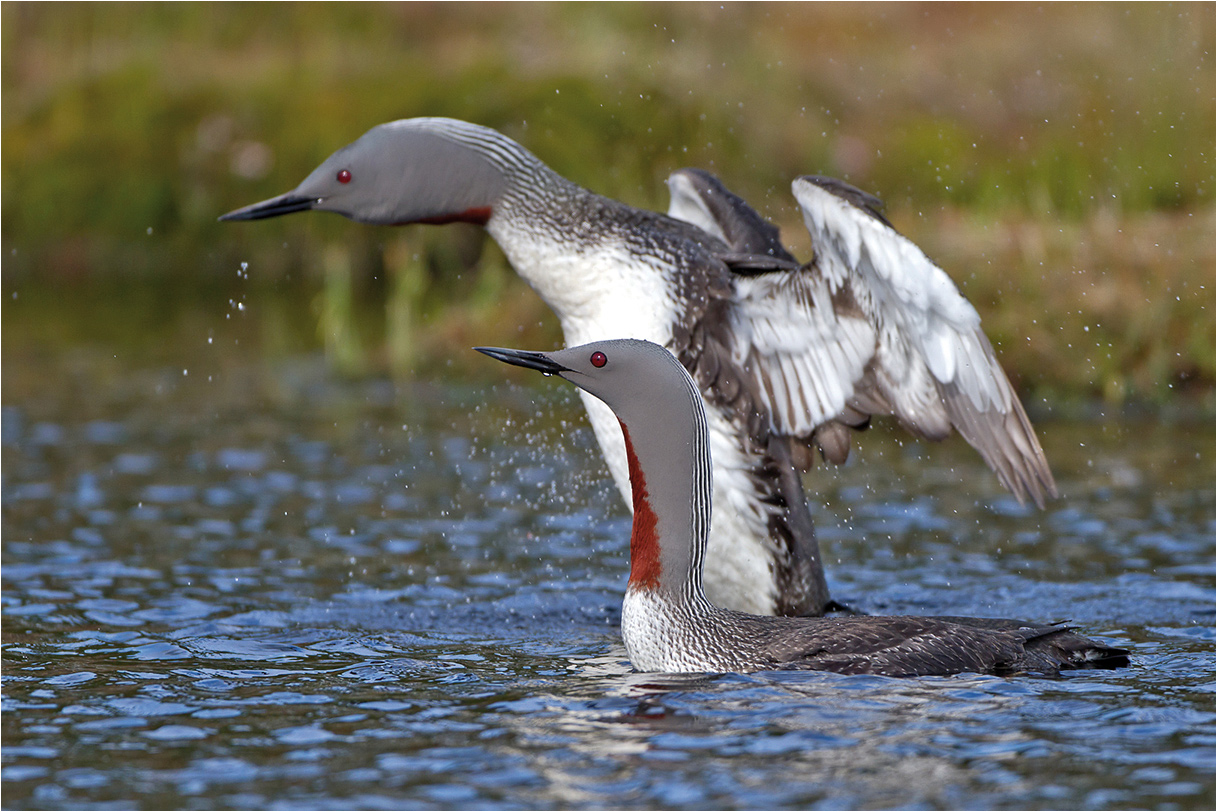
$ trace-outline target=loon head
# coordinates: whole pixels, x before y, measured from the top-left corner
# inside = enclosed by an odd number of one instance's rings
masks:
[[[677,417],[695,411],[700,404],[700,396],[685,370],[670,352],[651,342],[633,339],[619,339],[595,342],[554,352],[537,352],[511,349],[478,347],[478,351],[504,362],[561,377],[605,402],[631,431],[638,433],[663,433]]]
[[[441,118],[415,118],[391,122],[374,127],[357,140],[333,153],[291,192],[224,214],[219,220],[257,220],[305,210],[331,211],[363,223],[382,225],[461,222],[486,223],[509,184],[512,169],[537,161],[527,150],[494,130],[465,122]]]

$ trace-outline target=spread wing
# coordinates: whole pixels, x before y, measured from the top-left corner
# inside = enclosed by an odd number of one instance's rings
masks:
[[[879,215],[880,201],[839,181],[807,176],[792,184],[816,252],[812,264],[792,270],[787,259],[771,247],[777,235],[750,225],[753,217],[771,228],[739,198],[706,193],[690,182],[681,187],[685,200],[670,214],[713,222],[711,233],[724,239],[733,252],[721,258],[737,272],[734,297],[718,315],[726,327],[706,337],[699,361],[702,371],[733,379],[737,409],[752,410],[751,423],[756,429],[816,441],[831,460],[842,461],[849,451],[847,425],[863,424],[870,414],[891,414],[915,435],[941,440],[954,428],[971,444],[1020,502],[1029,498],[1042,507],[1046,495],[1056,496],[1056,487],[1034,432],[980,325],[979,316],[943,271]],[[700,172],[697,180],[718,185],[717,180]],[[730,205],[713,206],[715,199],[729,200]],[[709,202],[697,207],[693,194]]]

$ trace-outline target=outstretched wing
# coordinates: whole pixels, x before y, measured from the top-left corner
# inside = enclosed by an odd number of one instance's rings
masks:
[[[915,435],[942,440],[953,428],[966,438],[1020,502],[1029,498],[1039,505],[1057,489],[1032,427],[980,326],[979,316],[945,273],[880,215],[878,200],[839,181],[810,176],[797,179],[792,186],[817,253],[811,264],[793,271],[784,257],[764,245],[777,241],[777,235],[751,225],[753,217],[767,226],[744,202],[726,192],[712,175],[698,174],[702,189],[690,182],[673,216],[682,216],[723,238],[735,253],[722,258],[737,271],[734,298],[721,314],[727,327],[705,337],[698,361],[702,373],[740,379],[734,388],[737,409],[752,410],[751,422],[769,421],[758,429],[799,438],[814,438],[829,457],[839,462],[849,452],[846,425],[859,425],[871,414],[891,414]],[[766,269],[760,247],[775,259]],[[733,266],[743,254],[749,257],[742,270]],[[727,200],[730,205],[712,206],[715,199]]]
[[[714,254],[734,275],[730,303],[716,302],[715,317],[702,319],[689,343],[689,365],[720,405],[734,410],[755,435],[778,433],[768,415],[770,402],[786,402],[786,413],[799,416],[797,440],[814,442],[828,460],[841,464],[849,457],[850,429],[864,427],[870,416],[842,407],[851,382],[858,378],[871,354],[875,336],[864,320],[844,318],[831,303],[831,291],[823,281],[795,271],[804,270],[780,241],[780,231],[712,175],[700,169],[688,168],[675,171],[668,179],[671,198],[668,215],[694,225],[725,243],[729,251]],[[735,349],[753,344],[753,330],[761,332],[760,342],[794,352],[809,345],[823,350],[813,358],[819,370],[789,367],[785,376],[748,377],[738,364]],[[801,441],[792,447],[799,468],[808,469],[811,458],[799,452]],[[751,302],[752,317],[740,319],[741,309],[734,305],[737,297]],[[757,383],[768,386],[765,393],[755,392]]]
[[[1045,497],[1057,493],[1049,467],[1029,421],[981,326],[976,309],[961,295],[948,275],[880,216],[864,194],[836,181],[809,176],[796,179],[792,187],[817,252],[815,267],[834,292],[848,292],[864,318],[874,326],[878,339],[875,354],[850,403],[856,407],[885,406],[906,426],[929,437],[943,436],[945,426],[954,427],[981,455],[1003,483],[1020,501],[1029,498],[1042,508]]]

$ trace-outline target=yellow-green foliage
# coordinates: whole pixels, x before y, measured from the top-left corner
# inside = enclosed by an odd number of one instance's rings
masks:
[[[955,5],[699,4],[4,4],[1,8],[4,285],[37,301],[39,284],[65,291],[156,287],[171,299],[203,286],[232,285],[233,268],[247,260],[251,283],[306,289],[323,328],[345,337],[332,351],[348,369],[384,364],[409,372],[455,355],[447,342],[510,340],[558,340],[554,322],[474,228],[378,230],[322,214],[246,224],[217,224],[217,214],[289,189],[329,153],[383,120],[419,115],[447,115],[484,123],[517,138],[562,174],[605,194],[642,206],[664,208],[666,173],[685,165],[707,166],[779,224],[799,255],[809,250],[788,190],[791,177],[810,172],[840,176],[888,200],[890,219],[944,265],[978,307],[1013,377],[1041,393],[1164,398],[1182,386],[1211,392],[1214,375],[1214,6],[1210,4]],[[27,310],[11,310],[5,295],[5,339],[19,335]]]

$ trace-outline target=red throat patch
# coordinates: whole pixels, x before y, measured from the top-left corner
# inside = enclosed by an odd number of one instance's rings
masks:
[[[458,222],[462,222],[485,226],[493,213],[490,206],[475,207],[459,212],[420,219],[416,221],[409,221],[427,224],[440,225]],[[397,225],[404,225],[409,223],[401,223]]]
[[[626,426],[620,423],[624,437],[633,503],[633,520],[630,549],[631,555],[629,588],[652,589],[658,588],[661,571],[656,516],[651,506],[644,476],[640,466]]]

